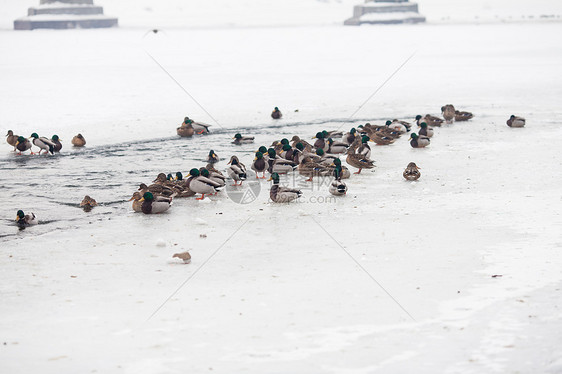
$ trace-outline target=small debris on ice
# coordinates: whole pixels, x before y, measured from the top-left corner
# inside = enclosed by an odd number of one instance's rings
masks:
[[[195,221],[197,224],[202,225],[207,225],[208,223],[204,220],[200,218],[196,218]]]
[[[166,246],[166,242],[162,239],[158,239],[156,242],[156,246],[159,247],[164,247]]]

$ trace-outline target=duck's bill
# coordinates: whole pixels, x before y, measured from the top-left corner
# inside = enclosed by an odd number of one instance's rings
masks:
[[[139,200],[141,202],[145,201],[144,197]]]
[[[133,197],[132,197],[128,200],[126,201],[131,201],[135,199],[134,195]]]
[[[271,177],[268,179],[266,180],[269,181],[273,180],[273,178]]]

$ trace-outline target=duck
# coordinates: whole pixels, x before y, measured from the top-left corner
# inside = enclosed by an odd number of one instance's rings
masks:
[[[16,143],[15,148],[19,151],[18,155],[21,155],[23,151],[24,152],[31,149],[32,147],[32,143],[27,139],[22,136],[19,136]],[[32,151],[31,154],[34,154]]]
[[[385,126],[388,128],[398,132],[401,134],[408,132],[408,130],[406,126],[399,122],[395,122],[388,120],[387,122],[386,120]]]
[[[208,157],[206,162],[209,164],[214,164],[219,162],[219,158],[214,151],[215,150],[210,150],[208,156]]]
[[[337,159],[333,164],[334,168],[334,175],[335,179],[330,183],[329,191],[332,195],[339,196],[345,195],[347,192],[347,185],[341,181],[342,177],[342,173],[343,169],[342,170],[341,160]]]
[[[189,174],[193,177],[189,184],[189,187],[193,192],[201,194],[201,198],[196,198],[196,200],[203,200],[205,197],[205,195],[210,195],[214,194],[219,191],[220,191],[221,187],[219,183],[215,182],[204,176],[200,172],[198,168],[194,168],[190,170]]]
[[[418,134],[412,132],[411,136],[410,145],[414,148],[423,148],[429,145],[430,143],[430,139],[426,136],[422,135],[418,136]]]
[[[328,139],[328,145],[326,150],[325,151],[326,153],[337,154],[345,153],[347,150],[348,145],[346,143],[340,142],[335,142],[331,137],[329,138]]]
[[[12,130],[8,130],[6,137],[7,137],[6,139],[7,143],[14,147],[14,151],[16,151],[16,144],[18,141],[19,135],[14,135],[13,131]]]
[[[433,128],[427,126],[427,123],[423,122],[421,124],[421,128],[418,132],[419,135],[428,136],[426,137],[430,138],[434,135],[434,131]]]
[[[189,187],[190,182],[192,178],[184,179],[183,178],[183,174],[179,171],[175,173],[175,175],[174,180],[176,188],[179,192],[178,192],[176,197],[180,197],[181,198],[194,196],[196,194]]]
[[[352,144],[356,137],[357,132],[356,128],[351,128],[349,132],[345,133],[342,138],[342,142],[349,146]]]
[[[410,162],[407,166],[403,173],[403,177],[408,181],[412,181],[416,180],[420,178],[421,174],[419,170],[420,169],[414,162]]]
[[[59,139],[58,135],[53,135],[51,139],[51,141],[55,144],[54,148],[54,152],[59,153],[62,148],[62,144],[60,141],[60,137]]]
[[[181,126],[177,127],[177,135],[181,137],[191,137],[195,134],[195,130],[192,124],[191,123],[187,123],[187,125],[184,121]]]
[[[279,174],[274,172],[268,180],[269,181],[273,181],[273,184],[270,190],[270,198],[273,202],[278,203],[287,203],[294,200],[298,199],[302,194],[301,190],[285,187],[279,186]]]
[[[330,166],[319,162],[316,160],[321,160],[321,158],[313,158],[317,155],[310,154],[306,154],[301,162],[298,167],[299,174],[303,175],[308,177],[307,182],[313,181],[313,177],[324,176],[331,174]],[[333,160],[329,163],[332,164]],[[322,151],[320,148],[318,151]]]
[[[393,119],[391,123],[394,124],[399,124],[407,128],[407,132],[411,131],[411,123],[410,123],[406,121],[395,119]]]
[[[81,202],[80,205],[81,209],[82,207],[85,211],[89,211],[94,207],[98,205],[95,199],[92,198],[88,195],[87,194]]]
[[[209,179],[217,184],[221,188],[226,186],[226,178],[221,174],[215,173],[211,173],[208,169],[204,167],[200,167],[199,169],[200,175],[204,177]]]
[[[254,143],[254,137],[243,137],[241,134],[237,133],[234,137],[234,142],[233,140],[232,144],[240,145],[245,144]]]
[[[17,215],[15,220],[18,226],[21,228],[38,224],[38,221],[34,213],[27,215],[22,211],[24,210],[17,210]]]
[[[165,197],[174,197],[176,193],[177,192],[168,187],[164,186],[160,184],[152,184],[148,186],[142,182],[139,186],[138,190],[143,194],[146,192],[150,192],[154,195],[161,195]]]
[[[359,169],[359,170],[353,174],[359,174],[363,168],[368,169],[374,168],[374,161],[370,159],[367,155],[371,156],[370,155],[370,148],[369,152],[365,150],[366,148],[362,149],[361,153],[356,152],[360,145],[359,143],[367,142],[368,136],[364,136],[360,138],[358,136],[354,143],[348,148],[348,152],[346,162],[350,165]]]
[[[511,115],[507,122],[506,122],[509,127],[520,128],[525,126],[525,120],[523,117],[519,117],[514,115]]]
[[[282,116],[282,114],[278,107],[275,107],[271,114],[271,117],[274,119],[280,119]]]
[[[358,148],[357,147],[356,153],[362,155],[364,158],[369,159],[371,158],[371,151],[370,147],[368,143],[370,139],[368,136],[362,136],[361,139],[361,143]]]
[[[286,160],[293,162],[293,158],[295,150],[291,145],[287,144],[285,145],[284,145],[281,152],[280,153],[280,157]]]
[[[303,145],[305,153],[306,152],[312,152],[313,146],[305,140],[301,139],[299,136],[295,135],[294,135],[291,140],[291,146],[294,148],[296,148],[296,146],[299,142],[300,143]]]
[[[271,175],[272,173],[285,174],[294,170],[296,166],[293,161],[291,161],[278,157],[275,150],[272,148],[268,148],[268,161],[267,159],[268,166],[267,170]]]
[[[455,121],[459,122],[462,121],[467,121],[473,118],[473,114],[471,112],[461,111],[455,110]]]
[[[32,143],[40,149],[38,153],[39,154],[41,154],[41,151],[45,150],[46,154],[51,153],[49,154],[54,154],[54,149],[55,145],[52,141],[45,137],[39,137],[37,133],[32,133],[29,139],[33,138]]]
[[[454,122],[455,118],[455,112],[456,112],[454,107],[452,104],[448,104],[442,107],[441,106],[441,111],[444,118],[447,124],[450,124]]]
[[[72,143],[74,147],[82,147],[86,145],[86,141],[84,137],[80,133],[78,134],[72,138],[71,143]]]
[[[303,156],[305,149],[304,145],[303,144],[299,142],[298,144],[297,142],[293,150],[293,156],[292,161],[296,164],[294,165],[299,165],[303,157]]]
[[[159,196],[155,197],[151,192],[145,192],[140,200],[141,204],[141,211],[145,214],[158,214],[162,213],[166,211],[170,208],[172,202],[172,198],[162,197],[164,196]]]
[[[437,117],[426,114],[423,118],[421,115],[417,115],[415,119],[416,125],[420,126],[422,122],[426,122],[430,127],[438,127],[442,125],[443,121],[444,120]]]
[[[182,260],[183,260],[184,263],[189,264],[191,261],[191,256],[189,252],[187,251],[185,252],[180,253],[176,253],[171,257],[176,258],[178,258]]]
[[[228,164],[230,165],[227,169],[227,173],[231,179],[232,178],[234,182],[233,186],[238,186],[237,182],[240,181],[240,185],[242,185],[242,182],[247,179],[246,169],[245,165],[240,162],[237,156],[232,156]]]
[[[132,206],[133,210],[136,212],[142,212],[142,204],[141,200],[143,196],[142,195],[139,191],[135,191],[133,195],[128,201],[133,201]]]
[[[256,175],[256,179],[265,179],[265,172],[268,168],[269,167],[268,162],[264,159],[263,154],[263,153],[259,151],[255,153],[255,157],[253,162],[251,166],[251,169],[255,171]],[[258,173],[262,173],[262,177],[259,177]]]

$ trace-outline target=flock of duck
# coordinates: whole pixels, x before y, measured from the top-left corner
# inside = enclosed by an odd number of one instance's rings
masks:
[[[450,103],[441,108],[442,118],[430,115],[417,115],[412,123],[396,119],[386,121],[385,125],[373,125],[369,123],[352,128],[348,132],[324,130],[316,133],[313,145],[296,135],[289,140],[285,138],[274,142],[268,147],[261,145],[254,154],[254,159],[250,167],[254,171],[256,179],[266,179],[266,171],[272,184],[269,192],[271,201],[275,203],[288,203],[302,196],[301,190],[280,185],[280,175],[295,172],[307,178],[310,183],[316,177],[333,178],[328,189],[333,196],[344,196],[349,189],[343,180],[351,178],[351,172],[348,167],[343,165],[340,156],[345,156],[346,163],[357,170],[352,174],[360,174],[363,169],[371,169],[375,167],[371,154],[370,141],[380,146],[392,144],[403,135],[410,132],[409,145],[414,148],[423,148],[429,145],[434,133],[433,127],[469,120],[473,117],[472,113],[457,110]],[[190,169],[186,177],[179,171],[174,174],[160,173],[150,185],[142,183],[130,199],[134,211],[149,214],[163,213],[169,209],[174,198],[186,198],[198,195],[197,200],[202,200],[206,196],[218,194],[226,185],[228,179],[232,180],[232,186],[241,186],[248,177],[246,166],[235,156],[231,156],[227,164],[226,176],[214,166],[220,161],[214,150],[209,150],[205,166]],[[53,154],[60,151],[62,147],[59,137],[55,135],[50,139],[33,134],[28,138],[16,135],[10,130],[7,135],[7,141],[19,154],[32,148],[32,144],[39,148],[38,155],[42,152]],[[202,124],[185,117],[184,121],[177,129],[177,134],[183,137],[209,133],[209,125]],[[20,209],[17,213],[16,223],[21,227],[37,224],[37,217],[32,213],[27,215]],[[402,174],[405,179],[411,181],[419,179],[421,174],[417,165],[411,161]],[[237,134],[233,138],[233,145],[254,144],[254,138]],[[523,127],[526,119],[512,115],[506,123],[511,127]],[[98,204],[95,200],[87,195],[80,205],[86,210],[90,210]],[[85,139],[79,134],[72,139],[72,145],[79,147],[85,145]],[[277,106],[271,114],[272,119],[283,118]],[[418,132],[411,131],[414,125],[418,127]]]

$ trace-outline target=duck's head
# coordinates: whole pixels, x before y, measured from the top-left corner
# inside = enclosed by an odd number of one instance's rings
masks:
[[[255,158],[254,160],[262,159],[263,157],[263,153],[259,151],[255,153]]]
[[[387,126],[391,125],[392,123],[392,121],[388,120],[387,120],[385,124]]]
[[[296,148],[301,151],[305,150],[304,149],[304,148],[303,144],[299,142],[299,143],[296,144]]]
[[[339,167],[341,167],[341,160],[339,158],[335,158],[333,162],[334,166]]]
[[[258,152],[261,152],[263,154],[267,153],[267,148],[264,146],[260,146],[258,150]]]
[[[242,137],[243,136],[239,133],[237,133],[236,135],[235,133],[234,139],[241,139]]]
[[[186,122],[190,120],[190,118],[189,117],[185,117],[184,120],[184,122]]]
[[[419,136],[415,133],[412,133],[411,135],[411,139],[416,140],[418,137]]]
[[[18,209],[17,214],[15,221],[18,222],[21,220],[23,220],[25,218],[25,214],[24,214],[23,210],[19,210]]]
[[[39,137],[37,133],[32,133],[30,137],[31,138],[38,139]]]
[[[167,173],[166,180],[169,181],[173,180],[172,174],[170,172],[168,175]]]
[[[318,132],[313,138],[313,139],[317,138],[315,139],[323,139],[324,137],[324,136],[322,132]]]
[[[323,156],[325,152],[324,151],[322,148],[318,148],[316,151],[316,154],[319,156]]]
[[[279,111],[279,108],[278,107],[274,107],[275,112],[276,111]]]
[[[516,117],[512,114],[511,116],[510,116],[511,121],[512,120]]]
[[[133,195],[128,201],[136,200],[140,200],[142,197],[141,193],[137,191],[133,193]]]
[[[273,172],[268,180],[269,181],[273,181],[275,185],[276,184],[280,183],[279,182],[279,174],[275,172],[274,173]]]
[[[370,140],[369,136],[365,135],[361,138],[362,143],[366,143]]]
[[[420,169],[414,162],[410,162],[407,167],[407,168],[412,169],[410,168]]]
[[[83,139],[83,138],[82,134],[78,133],[80,134],[77,134],[77,137],[81,139]]]
[[[209,155],[207,155],[211,158],[216,158],[217,156],[214,151],[215,150],[210,150]]]
[[[286,145],[290,144],[289,143],[289,140],[285,138],[284,137],[281,141],[281,144]]]
[[[239,160],[237,156],[232,156],[229,162],[228,163],[228,164],[235,165],[239,164]]]
[[[143,183],[142,182],[139,186],[138,190],[143,190],[148,188],[149,187],[145,184]]]
[[[165,182],[167,179],[167,177],[165,173],[159,173],[157,177],[153,182]]]
[[[426,122],[422,122],[420,125],[421,128],[427,128],[427,123]]]
[[[269,148],[267,151],[269,157],[273,159],[275,159],[276,155],[276,151],[272,148]]]
[[[417,121],[421,119],[423,117],[420,115],[416,115],[415,120]]]
[[[200,174],[205,177],[208,178],[210,175],[209,171],[206,168],[202,167],[199,170]]]
[[[150,192],[145,192],[143,195],[143,196],[140,201],[148,201],[150,202],[154,200],[154,197],[152,193]]]
[[[329,135],[329,133],[325,130],[322,131],[323,138],[327,138]]]
[[[350,134],[354,134],[358,131],[354,128],[351,128],[350,133]]]
[[[286,152],[292,149],[292,147],[288,144],[283,145],[283,148],[282,148],[284,152]]]
[[[13,131],[12,130],[8,130],[8,132],[6,136],[13,136]]]
[[[58,141],[60,140],[58,135],[53,135],[51,139],[54,141]]]
[[[301,140],[299,136],[295,135],[294,135],[291,140],[291,142],[300,142],[300,140]]]
[[[194,168],[190,170],[189,175],[193,177],[197,177],[200,176],[200,172],[199,169],[195,168]]]
[[[26,140],[23,136],[19,136],[17,140],[17,141],[16,145],[20,143],[25,143],[26,141]]]
[[[183,180],[183,174],[180,172],[176,172],[175,177],[176,180],[181,180],[179,181]]]

